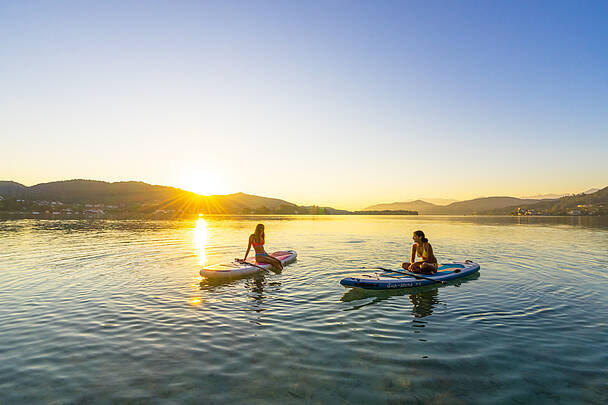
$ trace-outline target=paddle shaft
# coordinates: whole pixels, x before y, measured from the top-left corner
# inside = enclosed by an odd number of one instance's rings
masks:
[[[400,271],[381,267],[377,267],[378,269],[389,272],[393,272],[408,275],[417,279],[422,279],[432,281],[436,283],[443,284],[447,284],[446,282],[441,280],[437,280],[430,278],[418,275],[418,274],[410,272]]]
[[[247,264],[265,271],[269,271],[270,270],[263,267],[257,265],[246,261],[241,259],[236,259],[234,260],[241,263],[245,263]],[[278,272],[278,270],[272,270],[274,273]],[[271,265],[271,269],[274,269],[274,266]]]

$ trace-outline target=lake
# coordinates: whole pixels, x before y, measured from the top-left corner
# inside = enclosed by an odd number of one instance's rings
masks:
[[[96,404],[135,403],[393,404],[608,403],[608,217],[544,217],[321,216],[217,217],[185,221],[82,221],[0,220],[0,403]],[[367,271],[361,267],[396,266],[409,258],[412,231],[424,230],[440,263],[470,259],[482,265],[478,275],[449,285],[375,292],[341,287],[339,279]],[[279,274],[269,272],[220,284],[199,278],[199,267],[243,257],[248,236],[260,221],[266,225],[266,250],[296,249],[299,259]]]

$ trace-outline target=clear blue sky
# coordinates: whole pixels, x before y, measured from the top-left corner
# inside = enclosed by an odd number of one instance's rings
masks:
[[[463,199],[481,196],[577,192],[608,185],[608,2],[508,1],[399,1],[241,2],[149,1],[85,2],[0,0],[0,132],[2,151],[0,178],[29,184],[80,177],[110,181],[131,180],[182,187],[207,194],[244,191],[253,194],[283,198],[296,203],[358,208],[375,203],[437,197]]]

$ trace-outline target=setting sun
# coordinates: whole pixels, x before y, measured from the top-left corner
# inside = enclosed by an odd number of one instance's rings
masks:
[[[203,195],[225,194],[229,193],[228,186],[220,176],[207,172],[194,171],[183,175],[177,183],[177,187],[181,188],[181,189]]]

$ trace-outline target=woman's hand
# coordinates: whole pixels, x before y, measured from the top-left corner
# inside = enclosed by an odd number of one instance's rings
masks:
[[[413,271],[415,271],[417,267],[421,266],[423,262],[424,261],[417,261],[419,262],[414,262],[409,266],[408,270]]]

